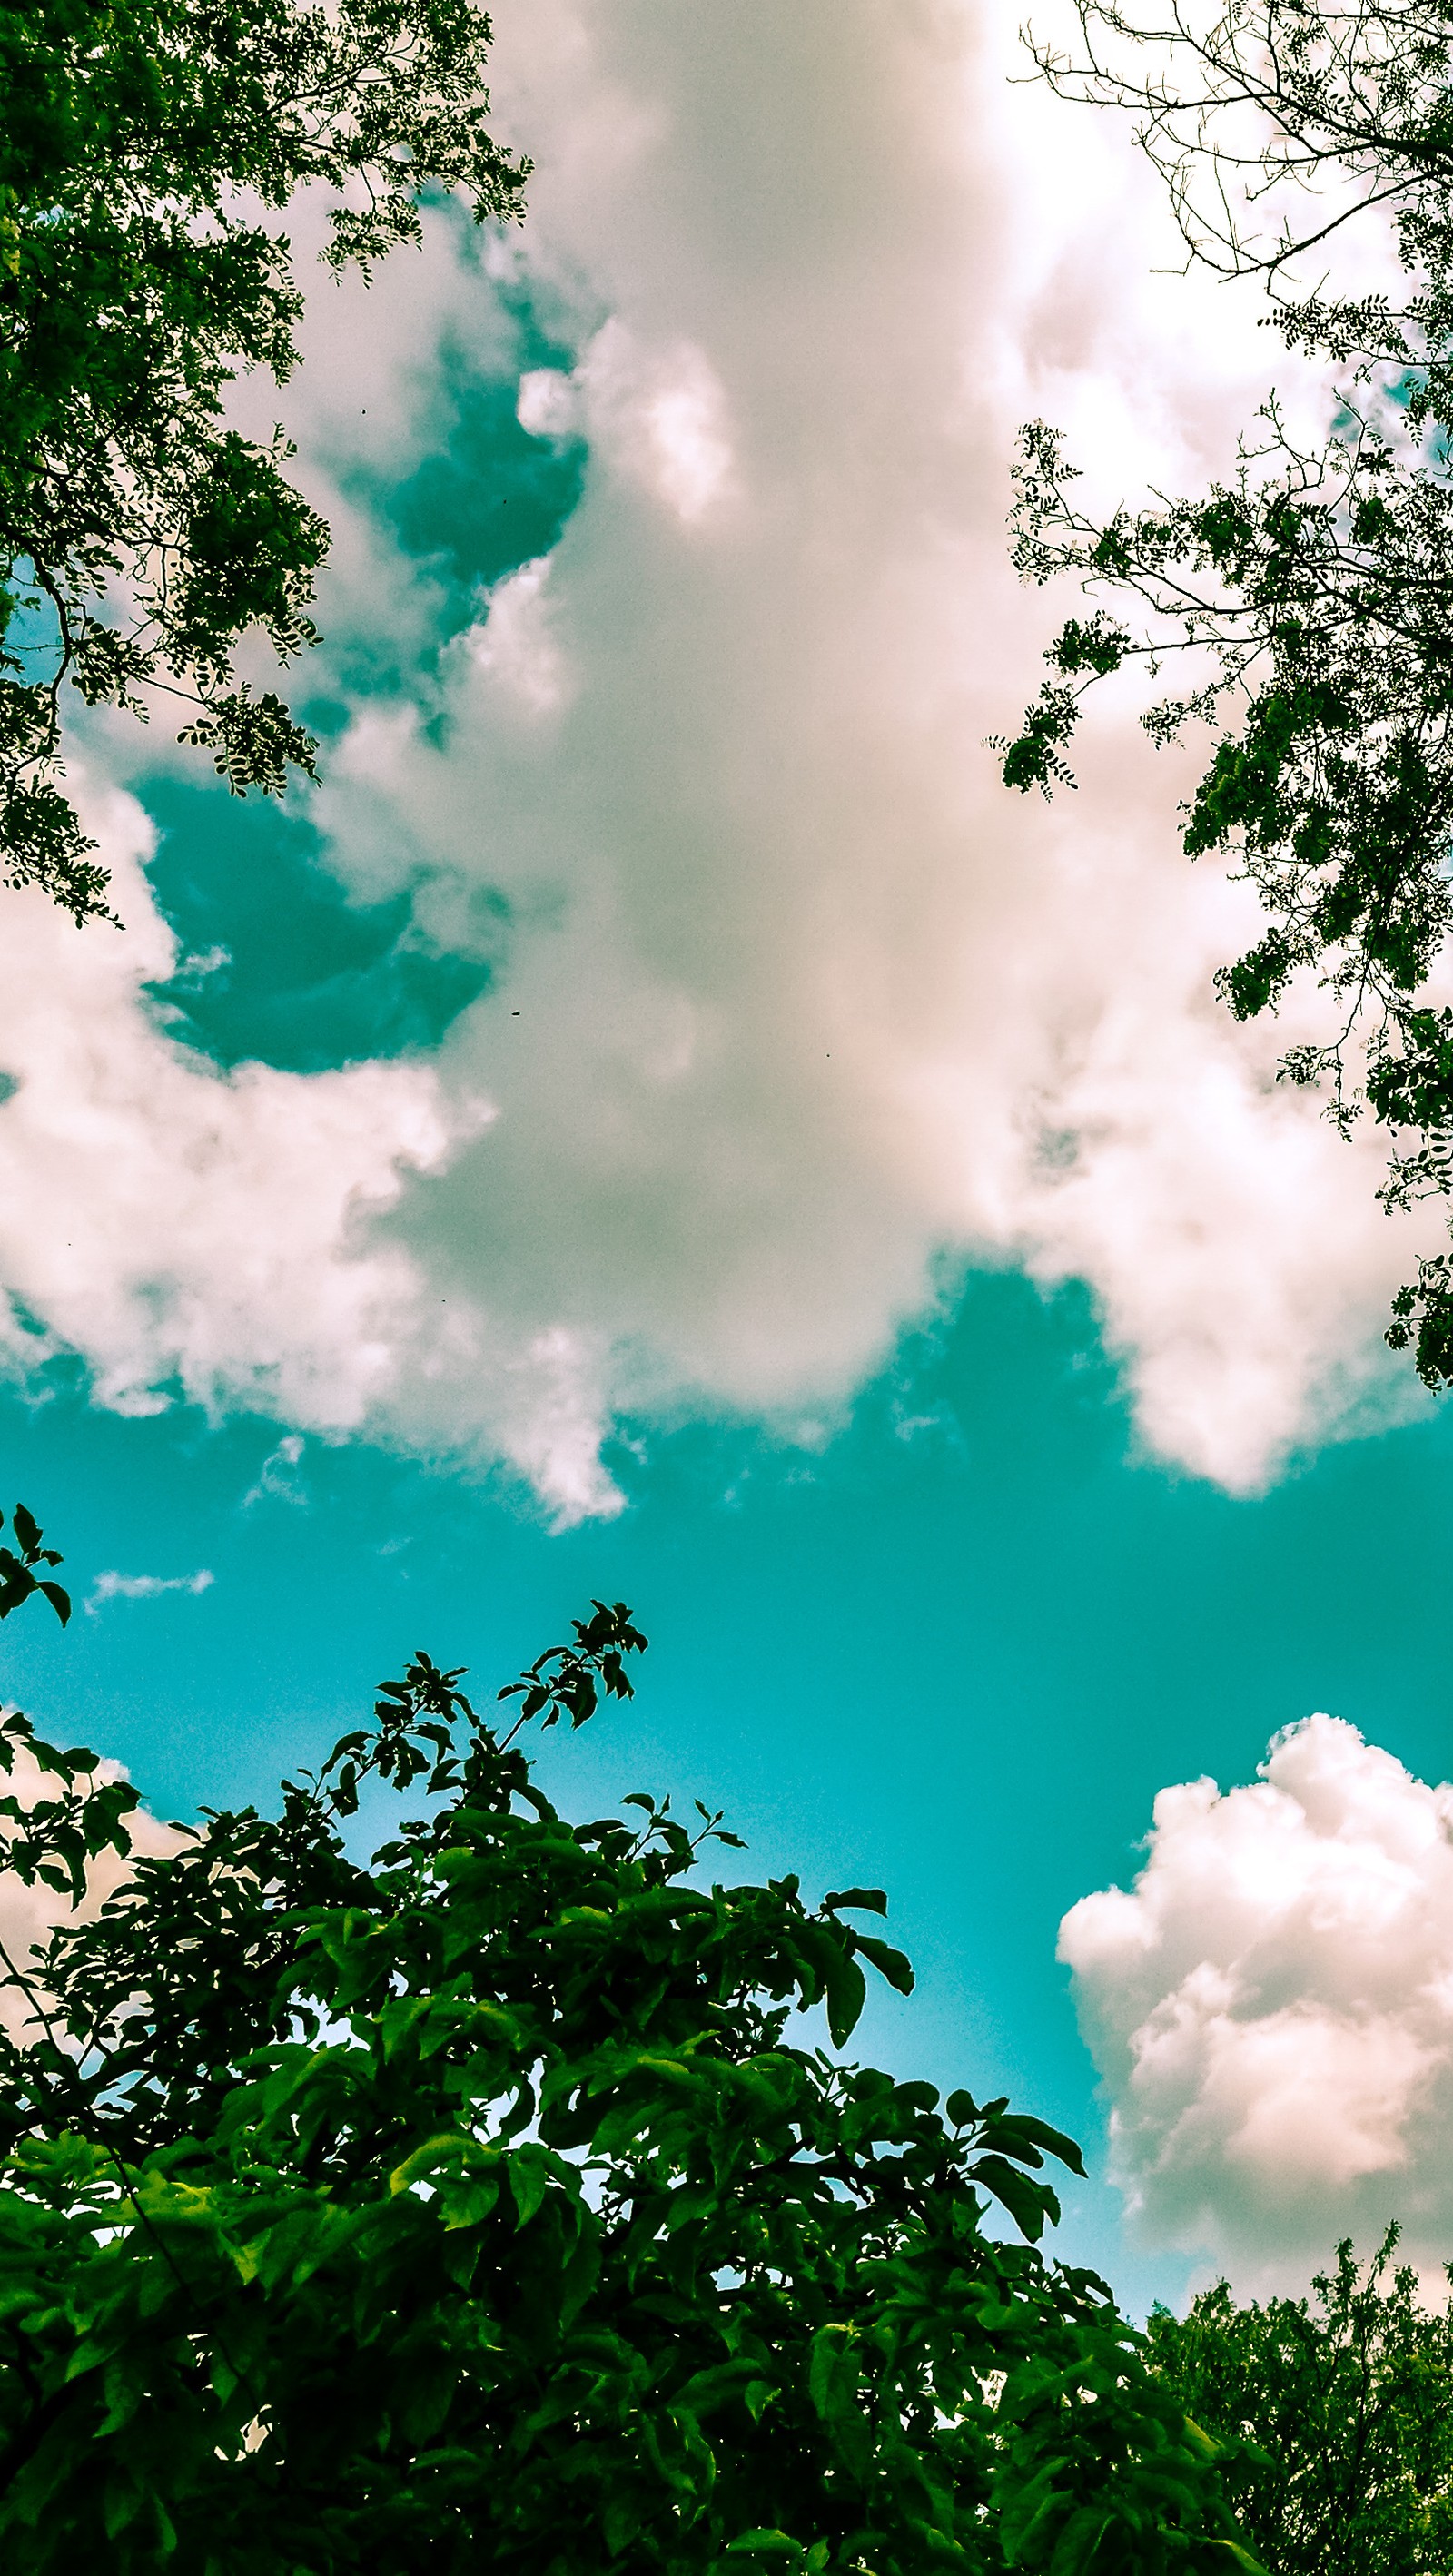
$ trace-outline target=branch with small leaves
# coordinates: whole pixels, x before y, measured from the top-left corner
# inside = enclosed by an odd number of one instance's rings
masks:
[[[226,390],[240,370],[292,373],[302,304],[287,237],[271,223],[304,187],[332,197],[326,265],[370,270],[392,247],[421,241],[421,207],[432,190],[456,191],[478,224],[518,219],[528,166],[490,138],[482,76],[492,28],[473,0],[339,0],[327,9],[268,0],[35,0],[0,10],[0,875],[12,886],[40,886],[78,922],[108,918],[105,873],[64,789],[60,690],[141,716],[157,698],[180,697],[195,710],[177,738],[208,751],[232,792],[281,796],[293,777],[315,775],[317,744],[276,693],[233,680],[242,639],[259,635],[283,664],[318,640],[309,609],[330,532],[283,471],[294,451],[281,429],[264,444],[224,426]]]
[[[589,1620],[572,1622],[573,1641],[548,1649],[512,1683],[497,1694],[502,1701],[521,1697],[521,1708],[515,1726],[502,1741],[508,1746],[520,1726],[538,1716],[544,1729],[554,1726],[562,1716],[568,1716],[573,1730],[582,1726],[595,1713],[602,1689],[608,1697],[632,1698],[634,1689],[624,1664],[625,1655],[645,1651],[648,1641],[632,1624],[625,1603],[608,1604],[595,1600]]]
[[[1060,437],[1040,422],[1021,432],[1012,552],[1023,578],[1038,584],[1066,574],[1129,612],[1068,619],[1046,654],[1052,671],[1015,738],[995,738],[1007,785],[1046,793],[1074,783],[1066,755],[1091,693],[1115,671],[1179,664],[1191,684],[1151,705],[1141,720],[1158,747],[1209,726],[1212,754],[1182,820],[1186,855],[1222,857],[1255,888],[1267,917],[1263,933],[1214,980],[1235,1019],[1274,1012],[1292,986],[1329,997],[1322,1033],[1283,1051],[1281,1078],[1324,1093],[1327,1118],[1343,1133],[1368,1109],[1392,1137],[1385,1206],[1449,1197],[1453,1176],[1453,1050],[1433,1035],[1453,920],[1453,477],[1453,27],[1436,9],[1374,6],[1342,11],[1281,0],[1144,22],[1101,0],[1076,0],[1084,44],[1076,58],[1031,44],[1038,71],[1064,96],[1128,110],[1140,145],[1164,179],[1190,256],[1226,275],[1260,278],[1287,346],[1346,371],[1329,437],[1311,448],[1294,439],[1276,402],[1267,404],[1229,482],[1097,520],[1079,506]],[[1407,294],[1341,299],[1298,285],[1298,264],[1361,215],[1388,209]],[[1453,1265],[1435,1253],[1395,1301],[1388,1343],[1411,1348],[1429,1387],[1453,1385]]]

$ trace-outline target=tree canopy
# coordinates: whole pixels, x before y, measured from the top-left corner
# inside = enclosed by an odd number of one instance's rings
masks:
[[[1438,5],[1309,6],[1306,0],[1250,0],[1143,21],[1099,0],[1077,0],[1083,43],[1075,56],[1037,47],[1040,70],[1066,97],[1124,108],[1167,187],[1190,257],[1227,275],[1260,278],[1287,346],[1340,371],[1344,392],[1324,442],[1307,449],[1271,401],[1244,441],[1234,475],[1196,497],[1158,497],[1099,522],[1080,508],[1061,439],[1041,422],[1021,435],[1014,559],[1035,583],[1068,570],[1116,604],[1067,621],[1046,656],[1053,669],[1016,740],[1003,745],[1005,781],[1021,789],[1073,783],[1065,756],[1087,690],[1127,665],[1184,667],[1186,682],[1143,719],[1157,743],[1208,724],[1214,747],[1184,819],[1187,855],[1227,854],[1259,892],[1268,928],[1217,980],[1238,1019],[1273,1010],[1297,975],[1326,995],[1322,1034],[1283,1053],[1283,1076],[1321,1089],[1343,1129],[1366,1110],[1390,1132],[1387,1205],[1449,1195],[1453,1182],[1453,1016],[1440,992],[1453,916],[1453,482],[1453,23]],[[1396,1299],[1388,1341],[1414,1351],[1429,1386],[1453,1384],[1453,1262],[1439,1250]],[[1396,287],[1339,298],[1326,281],[1344,225],[1381,226]]]
[[[0,2553],[17,2574],[384,2576],[493,2567],[530,2576],[678,2576],[733,2567],[914,2576],[929,2568],[1136,2576],[1253,2566],[1220,2490],[1213,2442],[1195,2428],[1094,2275],[1049,2261],[1037,2242],[1058,2211],[1045,2160],[1081,2170],[1073,2143],[1030,2116],[842,2062],[871,1971],[906,1992],[909,1964],[875,1929],[882,1892],[847,1886],[810,1905],[794,1875],[758,1885],[704,1882],[705,1852],[737,1842],[703,1806],[689,1827],[644,1792],[619,1816],[573,1825],[541,1793],[518,1738],[631,1694],[628,1663],[646,1643],[622,1604],[601,1604],[503,1693],[500,1732],[422,1652],[317,1771],[283,1784],[279,1814],[213,1811],[130,1869],[99,1912],[85,1900],[90,1861],[126,1849],[138,1794],[84,1750],[48,1747],[18,1714],[0,1720],[7,1866],[53,1892],[60,1922],[40,1952],[0,1959]],[[369,1862],[353,1846],[386,1789],[403,1795],[396,1828]]]
[[[1222,2472],[1249,2542],[1273,2576],[1428,2576],[1453,2562],[1453,2311],[1423,2304],[1413,2268],[1397,2264],[1395,2227],[1369,2263],[1358,2265],[1350,2241],[1339,2245],[1333,2270],[1316,2278],[1311,2299],[1275,2298],[1238,2307],[1224,2280],[1200,2294],[1183,2321],[1158,2308],[1149,2323],[1153,2363],[1190,2415],[1222,2441]]]
[[[206,748],[233,789],[281,793],[290,771],[313,772],[316,745],[278,695],[235,675],[238,641],[256,628],[283,663],[318,638],[309,610],[329,531],[282,472],[292,451],[281,429],[266,447],[225,426],[224,391],[238,367],[289,376],[302,304],[285,234],[268,220],[309,187],[331,198],[326,264],[363,267],[420,234],[420,202],[427,188],[458,189],[477,221],[518,215],[527,168],[489,137],[482,77],[491,22],[467,0],[0,0],[0,863],[10,884],[40,884],[80,922],[104,912],[106,877],[61,786],[62,690],[148,716],[162,691],[189,710],[179,738]]]

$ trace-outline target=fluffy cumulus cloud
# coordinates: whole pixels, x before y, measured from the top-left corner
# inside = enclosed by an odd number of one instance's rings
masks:
[[[1424,1784],[1345,1722],[1319,1714],[1276,1738],[1256,1783],[1221,1793],[1209,1778],[1160,1791],[1145,1866],[1133,1888],[1088,1895],[1065,1918],[1060,1935],[1083,2025],[1112,2105],[1112,2163],[1143,2241],[1207,2255],[1245,2288],[1298,2284],[1344,2234],[1367,2250],[1397,2218],[1411,2254],[1434,2279],[1453,2254],[1453,2176],[1446,2149],[1453,2109],[1453,1786]]]
[[[1006,83],[1012,31],[961,0],[806,0],[665,13],[632,0],[539,0],[499,20],[495,105],[537,164],[524,234],[483,262],[440,222],[423,257],[314,299],[308,364],[287,405],[338,540],[326,622],[404,641],[421,629],[426,588],[345,469],[358,453],[399,470],[428,446],[441,348],[494,364],[510,298],[547,298],[574,350],[524,367],[519,415],[533,434],[588,441],[586,490],[557,546],[481,594],[425,691],[333,673],[348,713],[314,806],[331,865],[359,898],[407,890],[430,937],[463,946],[483,901],[510,921],[507,972],[429,1059],[298,1078],[251,1066],[223,1078],[167,1039],[142,992],[164,938],[136,870],[136,812],[115,803],[107,829],[128,867],[128,936],[70,933],[19,907],[0,967],[4,1065],[20,1085],[0,1110],[0,1271],[33,1326],[90,1356],[103,1401],[142,1406],[168,1385],[334,1432],[364,1422],[510,1459],[566,1515],[610,1506],[597,1448],[612,1416],[702,1408],[781,1416],[842,1401],[922,1303],[943,1246],[1091,1281],[1153,1450],[1236,1488],[1377,1393],[1376,1325],[1410,1248],[1372,1203],[1375,1154],[1345,1147],[1270,1079],[1270,1047],[1219,1015],[1208,979],[1249,927],[1244,893],[1178,857],[1174,806],[1189,773],[1149,750],[1126,703],[1087,742],[1080,795],[1048,810],[1006,796],[983,744],[1036,688],[1054,604],[1015,590],[1002,539],[1014,424],[1037,412],[1064,422],[1102,499],[1224,466],[1271,363],[1254,307],[1151,272],[1164,219],[1119,130]]]
[[[61,1344],[86,1352],[101,1401],[123,1412],[154,1411],[174,1391],[211,1407],[251,1399],[333,1431],[357,1425],[392,1372],[401,1337],[425,1331],[417,1267],[402,1248],[365,1238],[368,1219],[398,1200],[402,1171],[437,1167],[453,1132],[430,1075],[418,1067],[361,1065],[310,1079],[251,1064],[228,1076],[172,1041],[146,996],[176,966],[175,942],[153,908],[138,864],[151,835],[132,800],[112,795],[89,810],[111,866],[124,933],[104,924],[80,933],[35,893],[7,897],[0,1049],[8,1094],[0,1111],[0,1269],[13,1301],[2,1325],[6,1355],[23,1370]]]

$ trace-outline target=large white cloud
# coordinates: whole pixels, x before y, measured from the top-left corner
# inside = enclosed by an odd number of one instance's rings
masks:
[[[1082,793],[1051,813],[1006,796],[982,744],[1033,692],[1054,607],[1013,587],[1002,532],[1013,425],[1040,410],[1068,424],[1104,497],[1224,466],[1273,356],[1252,307],[1150,272],[1161,216],[1118,131],[1006,83],[1008,32],[955,0],[743,0],[723,11],[539,0],[498,16],[496,102],[538,164],[517,260],[581,322],[580,365],[530,372],[520,398],[533,428],[580,421],[592,442],[588,489],[554,556],[502,585],[449,657],[434,723],[405,699],[358,701],[315,808],[340,874],[362,894],[406,884],[435,935],[455,936],[483,887],[504,893],[515,921],[508,987],[467,1012],[432,1066],[213,1080],[160,1043],[113,962],[103,1018],[71,1000],[78,944],[69,933],[43,972],[58,1035],[0,1115],[0,1153],[45,1152],[13,1167],[0,1263],[33,1314],[95,1359],[106,1399],[138,1402],[162,1378],[261,1400],[298,1423],[373,1422],[511,1457],[568,1514],[609,1502],[595,1451],[615,1409],[798,1412],[839,1403],[923,1300],[943,1245],[1090,1279],[1151,1447],[1243,1487],[1358,1399],[1408,1241],[1372,1205],[1373,1152],[1346,1149],[1268,1078],[1270,1043],[1226,1024],[1208,981],[1248,924],[1242,893],[1179,859],[1172,808],[1187,771],[1152,755],[1125,705],[1088,742]],[[421,584],[330,478],[349,442],[398,461],[428,429],[428,365],[444,330],[486,359],[500,338],[489,288],[438,224],[426,257],[315,300],[308,365],[287,403],[339,536],[332,607],[413,634],[425,617]],[[38,955],[36,931],[0,960],[0,1017]]]
[[[1424,1784],[1344,1721],[1318,1714],[1276,1738],[1256,1784],[1221,1793],[1209,1778],[1159,1792],[1145,1865],[1132,1888],[1088,1895],[1063,1919],[1060,1947],[1111,2105],[1112,2164],[1143,2242],[1208,2255],[1245,2289],[1298,2283],[1344,2234],[1368,2251],[1393,2218],[1404,2227],[1406,2249],[1433,2280],[1453,2254],[1453,2169],[1447,2151],[1453,2112],[1453,1786]]]
[[[132,799],[117,795],[83,801],[113,871],[113,899],[126,926],[94,925],[80,933],[37,892],[7,898],[0,1061],[11,1089],[0,1111],[0,1271],[15,1303],[0,1321],[0,1346],[16,1368],[30,1368],[59,1344],[83,1350],[95,1368],[99,1400],[123,1412],[154,1411],[173,1390],[213,1408],[248,1400],[327,1430],[356,1428],[394,1379],[400,1346],[429,1332],[420,1271],[402,1247],[367,1239],[367,1220],[398,1199],[403,1168],[437,1168],[468,1111],[447,1116],[431,1076],[417,1065],[361,1065],[310,1078],[249,1064],[228,1077],[170,1039],[145,990],[174,971],[177,945],[152,906],[139,863],[151,833]]]

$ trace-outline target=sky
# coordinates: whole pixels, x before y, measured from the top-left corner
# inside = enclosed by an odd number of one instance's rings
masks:
[[[584,1813],[643,1785],[725,1807],[756,1868],[886,1886],[919,1991],[874,1999],[860,2040],[891,2067],[1010,2096],[1085,2140],[1093,2179],[1069,2193],[1063,2243],[1141,2309],[1225,2268],[1243,2290],[1302,2283],[1343,2232],[1370,2243],[1394,2215],[1429,2273],[1453,2250],[1438,2140],[1453,2078],[1453,1830],[1445,1610],[1452,1426],[1381,1347],[1387,1300],[1421,1237],[1376,1207],[1376,1142],[1345,1144],[1272,1074],[1305,999],[1268,1035],[1224,1018],[1210,976],[1255,925],[1246,890],[1179,855],[1175,811],[1190,759],[1153,753],[1123,692],[1088,729],[1075,796],[1010,798],[985,745],[1032,697],[1061,602],[1016,587],[1003,537],[1015,427],[1035,415],[1064,425],[1097,504],[1222,473],[1277,372],[1295,418],[1325,418],[1332,390],[1278,356],[1250,302],[1176,273],[1164,212],[1121,131],[1023,84],[1011,19],[963,0],[740,0],[731,8],[508,0],[495,12],[494,123],[536,161],[524,229],[478,236],[446,205],[365,292],[312,274],[323,209],[302,203],[290,228],[310,299],[297,378],[236,387],[237,423],[265,434],[280,411],[335,540],[312,653],[290,691],[323,743],[322,784],[276,805],[231,799],[166,729],[93,715],[75,729],[72,778],[114,873],[122,934],[11,892],[0,972],[0,1405],[7,1479],[65,1549],[76,1619],[6,1628],[3,1686],[45,1728],[125,1763],[160,1817],[251,1796],[318,1754],[418,1644],[495,1688],[594,1596],[628,1599],[652,1641],[636,1701],[541,1755],[551,1791]]]

